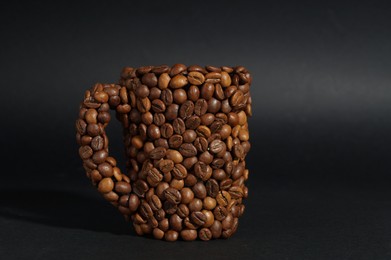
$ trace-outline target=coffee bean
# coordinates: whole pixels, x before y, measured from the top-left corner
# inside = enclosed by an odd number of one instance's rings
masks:
[[[193,166],[198,160],[196,156],[195,156],[193,157],[192,157],[184,159],[183,164],[187,170],[188,169],[189,169],[193,167]],[[190,186],[192,185],[187,185]]]
[[[232,183],[232,179],[225,179],[221,181],[220,184],[220,189],[222,190],[226,190],[231,187]]]
[[[205,185],[204,186],[203,182],[200,182],[196,183],[193,187],[193,189],[192,187],[194,193],[197,198],[204,199],[206,197],[207,193]]]
[[[215,88],[214,84],[210,83],[206,83],[202,86],[201,90],[201,94],[202,98],[206,99],[204,100],[209,100],[214,94]]]
[[[157,125],[158,126],[160,126],[164,124],[165,122],[165,118],[164,114],[160,113],[155,113],[153,116],[153,123]]]
[[[158,87],[163,90],[167,88],[171,79],[171,78],[168,73],[163,73],[159,76],[158,83]]]
[[[192,229],[185,229],[180,232],[180,234],[181,238],[185,241],[192,241],[196,239],[197,237],[197,231]]]
[[[102,193],[106,193],[111,191],[114,187],[114,183],[112,179],[108,177],[109,178],[104,178],[99,182],[98,187],[98,191]]]
[[[195,146],[189,143],[185,143],[180,146],[179,151],[184,157],[192,157],[196,155],[197,155],[197,150]]]
[[[181,196],[180,192],[176,189],[170,187],[163,191],[165,199],[172,204],[179,204],[181,200]]]
[[[84,120],[80,119],[76,120],[76,129],[79,134],[82,135],[86,133],[87,125],[87,124]]]
[[[181,231],[182,229],[182,223],[183,219],[178,216],[178,214],[173,214],[170,218],[169,223],[170,221],[170,226],[173,230],[177,231]]]
[[[208,147],[208,142],[206,138],[202,137],[197,137],[195,141],[194,140],[194,145],[199,152],[203,152],[207,151]]]
[[[216,197],[216,200],[219,205],[223,206],[227,206],[231,200],[231,198],[230,194],[226,191],[220,191]]]
[[[168,106],[164,114],[167,121],[168,120],[173,120],[177,118],[179,107],[177,104],[172,104]]]
[[[215,219],[219,221],[223,221],[226,217],[228,214],[228,212],[226,208],[220,205],[218,205],[213,211],[213,213],[215,217]]]
[[[169,149],[171,150],[167,150],[166,157],[171,160],[175,162],[173,163],[181,163],[183,161],[183,157],[180,152],[179,152],[175,150]]]
[[[201,124],[201,120],[198,116],[194,115],[186,119],[185,124],[186,127],[190,129],[195,129]]]
[[[163,160],[159,161],[159,167],[160,171],[162,171],[164,173],[170,172],[174,167],[174,162],[171,160]]]
[[[150,158],[156,160],[158,160],[162,158],[166,155],[167,150],[163,147],[158,147],[154,149],[150,152],[149,157]]]
[[[180,192],[181,192],[181,198],[182,196],[181,203],[187,204],[191,202],[194,198],[194,194],[192,190],[191,189],[186,187],[187,188],[183,188]]]
[[[163,113],[166,109],[166,107],[163,101],[159,99],[156,99],[152,101],[152,110],[157,113]]]
[[[231,106],[236,107],[241,105],[245,102],[243,92],[240,91],[240,90],[236,90],[238,91],[234,91],[236,92],[231,96],[230,101]]]
[[[211,142],[209,146],[209,150],[213,153],[217,153],[221,152],[224,148],[225,144],[220,140],[215,140]]]
[[[203,203],[204,208],[208,210],[212,210],[216,207],[217,203],[215,199],[214,198],[207,196],[209,197],[205,197]]]
[[[187,94],[189,99],[194,102],[198,100],[200,95],[200,92],[198,87],[194,85],[190,86]]]
[[[213,179],[209,179],[206,183],[206,187],[207,193],[210,197],[215,198],[219,193],[219,185],[216,180]]]
[[[148,189],[148,184],[144,181],[140,179],[133,184],[133,192],[140,197],[143,197],[145,193]]]
[[[203,152],[200,156],[199,154],[199,161],[204,163],[208,165],[212,162],[214,157],[213,156],[212,154],[207,151]]]
[[[144,84],[150,87],[155,87],[157,85],[158,81],[158,80],[154,73],[147,73],[143,75],[141,80],[143,84]]]
[[[192,212],[197,211],[201,211],[203,206],[202,202],[203,201],[197,198],[194,198],[189,204],[188,206],[190,211]]]
[[[208,108],[208,104],[206,100],[204,99],[198,99],[195,104],[194,111],[194,112],[197,116],[201,116],[205,114],[206,113]]]
[[[161,92],[161,99],[166,106],[168,106],[172,104],[173,102],[173,95],[171,90],[170,89],[166,89]]]
[[[212,231],[211,233],[210,229],[206,228],[202,228],[199,232],[199,234],[198,234],[200,239],[204,241],[207,241],[211,239],[212,237]]]
[[[201,212],[199,211],[195,211],[191,213],[190,218],[190,219],[195,225],[200,226],[204,225],[206,220],[206,216]]]
[[[145,98],[149,96],[149,90],[148,86],[144,85],[140,85],[135,89],[135,93],[137,97],[141,98]]]
[[[190,143],[194,142],[197,137],[197,133],[193,130],[192,129],[188,129],[183,132],[183,138],[184,142],[189,143]]]
[[[194,166],[194,171],[196,176],[204,181],[208,180],[211,177],[212,173],[212,168],[208,165],[203,162],[199,161]]]
[[[87,127],[87,131],[88,135],[89,135],[93,137],[98,136],[101,132],[101,130],[98,124],[88,124]]]
[[[205,82],[205,78],[203,74],[197,71],[192,71],[188,73],[188,80],[191,84],[196,85],[200,85]]]
[[[178,232],[173,230],[170,230],[166,232],[164,237],[166,241],[172,242],[177,240],[178,238],[179,233]]]
[[[199,125],[201,126],[197,127],[196,132],[198,136],[206,138],[209,138],[211,134],[211,131],[207,126],[203,125]]]
[[[96,152],[92,155],[92,159],[94,163],[99,164],[104,162],[108,156],[108,152],[105,150],[101,150]]]
[[[221,85],[224,87],[229,87],[231,84],[231,78],[229,74],[227,72],[223,71],[222,73],[221,71]]]
[[[181,105],[179,112],[179,116],[183,119],[186,119],[190,117],[193,114],[194,110],[194,103],[191,101],[189,100],[185,102]]]
[[[170,76],[172,77],[185,71],[186,71],[187,67],[183,64],[181,64],[177,63],[179,64],[175,64],[171,67]]]
[[[170,87],[174,89],[180,88],[185,86],[186,84],[187,86],[188,81],[187,77],[183,75],[177,74],[179,75],[174,76],[171,80],[169,84]]]
[[[169,142],[169,146],[170,148],[174,148],[176,149],[180,147],[183,142],[183,137],[181,135],[175,134],[176,135],[172,135],[169,139],[168,144]]]
[[[211,113],[207,113],[203,115],[199,118],[201,118],[201,122],[202,124],[207,126],[211,125],[214,121],[215,119],[215,115]]]
[[[93,151],[90,146],[86,145],[85,146],[81,146],[79,149],[79,155],[82,159],[86,159],[90,158],[93,154]]]
[[[225,162],[224,161],[224,160],[220,158],[215,158],[217,159],[214,159],[210,165],[212,168],[213,169],[219,169],[223,167]]]
[[[151,200],[150,198],[149,204],[151,208],[153,211],[157,211],[162,208],[162,205],[161,201],[158,196],[154,194],[153,196],[152,194]]]
[[[234,187],[230,187],[228,191],[231,197],[231,198],[236,199],[242,198],[243,196],[243,192],[242,188],[237,186],[232,186]]]
[[[198,65],[193,65],[189,66],[187,70],[190,72],[193,71],[197,71],[202,73],[205,74],[207,73],[207,70],[202,67]]]
[[[151,185],[159,183],[163,179],[163,175],[160,173],[158,169],[154,168],[153,168],[147,172],[148,176],[147,179],[148,181]]]
[[[220,110],[221,106],[221,101],[218,100],[212,97],[208,101],[208,109],[207,111],[211,113],[216,113]]]
[[[180,216],[182,218],[186,218],[189,214],[190,212],[188,207],[184,204],[179,204],[177,208],[177,211],[176,211],[179,217]]]
[[[159,75],[163,73],[169,72],[170,71],[170,67],[168,65],[164,64],[165,65],[161,65],[154,67],[151,71],[151,72],[156,74]]]
[[[171,137],[172,136],[174,132],[173,127],[171,124],[166,123],[164,124],[160,127],[160,131],[163,138],[167,138],[166,139]]]
[[[175,103],[180,104],[184,104],[182,103],[186,102],[187,98],[187,94],[185,90],[181,89],[176,89],[173,94],[173,99]]]
[[[239,159],[243,159],[244,157],[244,151],[243,147],[239,144],[235,144],[237,145],[234,145],[233,149],[235,157]]]
[[[103,176],[105,177],[109,177],[113,176],[113,169],[111,165],[109,163],[105,162],[100,164],[99,163],[98,169],[99,173]]]
[[[173,124],[173,128],[175,132],[175,133],[179,134],[183,134],[186,129],[185,122],[180,118],[176,118],[175,120],[174,118]]]
[[[144,202],[141,203],[140,208],[140,214],[144,217],[148,219],[152,217],[153,215],[153,211],[151,207],[148,203],[144,201]]]
[[[180,180],[186,178],[187,176],[187,170],[184,165],[180,164],[176,164],[172,170],[172,173],[173,177]]]

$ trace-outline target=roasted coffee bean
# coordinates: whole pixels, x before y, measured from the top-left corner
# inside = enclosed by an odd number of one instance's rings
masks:
[[[170,66],[169,66],[165,64],[164,65],[160,65],[155,67],[151,70],[151,72],[156,74],[159,75],[163,73],[169,72],[170,70]]]
[[[206,126],[205,125],[201,125],[197,127],[196,132],[198,136],[206,138],[209,138],[211,134],[211,130]]]
[[[153,116],[153,123],[158,126],[160,126],[164,124],[165,122],[165,118],[164,114],[160,113],[155,113]]]
[[[214,214],[216,220],[221,221],[222,221],[227,217],[228,213],[227,209],[224,207],[220,205],[218,205],[218,207],[217,205],[213,211],[213,215]]]
[[[243,189],[241,187],[237,186],[233,186],[228,189],[229,195],[230,193],[231,198],[236,199],[242,198],[243,196]]]
[[[204,208],[208,210],[212,210],[216,207],[217,203],[215,199],[211,197],[207,196],[209,197],[205,197],[203,203]]]
[[[200,95],[200,92],[198,87],[194,85],[191,85],[189,89],[187,94],[189,99],[194,102],[198,100]]]
[[[188,80],[191,84],[196,85],[200,85],[205,82],[205,78],[203,74],[197,71],[192,71],[188,73]]]
[[[147,73],[143,75],[141,80],[143,84],[148,85],[146,86],[152,87],[156,86],[158,82],[158,80],[154,73]]]
[[[143,197],[146,191],[147,192],[148,190],[148,184],[144,181],[140,179],[133,184],[133,192],[140,197]]]
[[[222,73],[221,71],[221,81],[220,81],[222,86],[225,87],[229,87],[231,84],[231,78],[229,74],[227,72],[223,71]]]
[[[208,101],[208,107],[207,111],[211,113],[216,113],[220,110],[221,106],[221,101],[218,100],[212,97]]]
[[[202,116],[203,115],[207,112],[208,106],[208,104],[206,100],[204,99],[198,99],[195,103],[194,109],[194,113],[198,116]]]
[[[187,177],[187,170],[185,166],[181,164],[176,164],[172,170],[172,174],[174,178],[181,180]]]
[[[184,188],[180,191],[182,199],[181,198],[181,203],[187,204],[191,202],[194,198],[194,194],[192,190],[189,188],[186,187]]]
[[[233,149],[235,157],[239,159],[243,159],[244,157],[244,151],[243,147],[239,144],[235,144],[237,145],[234,145]]]
[[[173,230],[170,230],[166,232],[164,237],[166,241],[172,242],[177,240],[179,235],[179,233],[178,232]]]
[[[156,160],[162,159],[166,154],[167,151],[166,148],[162,147],[158,147],[154,149],[149,153],[149,158]]]
[[[208,228],[203,228],[199,231],[199,235],[198,233],[200,239],[204,241],[207,241],[211,239],[212,237],[212,233],[210,229]]]
[[[177,215],[179,214],[174,214],[170,217],[169,224],[170,222],[170,226],[173,230],[177,231],[181,231],[182,229],[182,223],[183,219],[182,218]]]
[[[173,129],[175,132],[175,133],[179,134],[183,134],[186,129],[185,122],[180,118],[176,118],[173,122]]]
[[[201,122],[202,124],[207,126],[211,125],[214,121],[215,119],[215,115],[211,113],[208,113],[204,114],[204,115],[199,118],[201,118]]]
[[[160,171],[162,171],[164,173],[170,172],[174,167],[174,162],[171,160],[163,160],[159,161],[159,167]]]
[[[160,128],[160,132],[162,137],[167,139],[171,137],[172,136],[174,132],[173,127],[171,124],[167,123],[163,124]]]
[[[90,158],[93,154],[94,151],[93,150],[90,146],[86,145],[85,146],[81,146],[79,149],[79,156],[84,160]]]
[[[186,119],[190,117],[193,114],[194,110],[194,103],[191,101],[189,100],[185,102],[181,105],[179,112],[179,116],[183,119]]]
[[[168,214],[174,214],[177,210],[177,204],[171,203],[170,201],[166,200],[164,203],[163,207],[164,211]]]
[[[230,194],[226,191],[220,191],[216,197],[216,200],[219,205],[224,206],[224,207],[228,205],[231,200],[231,198]]]
[[[106,193],[112,191],[114,187],[114,183],[112,179],[108,177],[106,178],[104,178],[99,182],[98,187],[98,191],[102,193]]]
[[[194,142],[197,137],[197,133],[193,130],[192,129],[188,129],[183,132],[183,138],[184,142],[189,143],[190,143]]]
[[[195,156],[193,157],[192,157],[184,159],[183,163],[182,164],[186,167],[184,168],[188,169],[192,168],[195,163],[197,163],[198,160],[196,156]]]
[[[179,107],[177,104],[172,104],[168,106],[164,114],[167,121],[168,120],[173,120],[177,118]]]
[[[200,156],[199,154],[199,161],[204,163],[208,165],[212,162],[214,157],[213,156],[212,154],[207,151],[203,152]]]
[[[221,236],[222,232],[222,226],[220,221],[216,220],[215,220],[211,227],[210,228],[210,229],[212,233],[212,237],[215,238],[219,238]]]
[[[168,86],[171,79],[171,78],[168,73],[163,73],[159,76],[158,83],[158,87],[162,90],[167,89]]]
[[[183,161],[183,157],[180,152],[179,152],[176,150],[169,149],[171,150],[167,150],[166,157],[171,160],[175,162],[173,163],[181,163]]]
[[[207,193],[210,197],[215,198],[219,193],[219,185],[217,181],[213,179],[209,179],[206,183],[206,187]]]
[[[202,86],[201,91],[201,97],[205,99],[205,100],[209,100],[214,94],[215,88],[214,84],[210,83],[206,83]]]
[[[193,189],[192,187],[194,193],[197,198],[204,199],[206,197],[207,193],[205,185],[204,186],[203,182],[200,182],[196,183],[193,187]]]
[[[242,91],[238,90],[230,97],[230,102],[231,106],[236,107],[242,105],[245,101],[244,96]]]
[[[186,119],[185,124],[186,128],[195,130],[201,123],[201,119],[198,116],[194,115]]]
[[[170,87],[174,89],[180,88],[185,86],[186,84],[187,86],[188,81],[187,77],[179,74],[179,75],[174,76],[171,80],[169,84]]]
[[[105,162],[105,161],[108,156],[108,152],[105,150],[101,150],[96,152],[92,155],[92,159],[94,163],[99,164]]]
[[[216,153],[215,154],[220,152],[224,149],[225,145],[221,140],[216,140],[212,141],[209,145],[209,149],[212,153]]]
[[[144,201],[145,202],[141,203],[140,207],[140,211],[139,211],[141,215],[147,219],[151,218],[153,215],[153,211],[149,204],[148,203]]]
[[[217,120],[211,124],[210,129],[212,133],[216,133],[220,132],[224,124],[222,121],[217,121]]]
[[[203,162],[199,161],[194,166],[194,172],[196,176],[204,181],[208,180],[211,177],[212,173],[212,168],[208,165]]]
[[[140,98],[145,98],[149,96],[149,90],[148,86],[144,85],[138,85],[140,86],[136,87],[135,92],[136,96]]]
[[[177,211],[176,211],[178,215],[182,218],[184,218],[188,216],[190,212],[188,207],[184,204],[179,204],[177,208]]]
[[[185,71],[186,71],[187,68],[186,65],[178,63],[179,64],[174,64],[171,68],[170,72],[170,76],[172,77]]]
[[[87,131],[88,135],[92,136],[93,137],[97,136],[97,135],[101,134],[101,129],[98,124],[88,124],[87,127]]]
[[[113,176],[113,169],[111,165],[109,163],[105,162],[100,164],[99,163],[98,169],[99,173],[103,176],[105,177],[109,177]]]
[[[215,86],[215,90],[214,97],[219,100],[222,101],[223,101],[225,97],[223,88],[222,88],[221,84],[217,83]]]
[[[195,225],[200,226],[204,225],[206,220],[206,216],[201,212],[199,211],[195,211],[191,213],[190,218],[190,219]]]
[[[198,65],[193,65],[189,66],[187,70],[190,72],[193,71],[197,71],[202,73],[205,74],[207,73],[207,70],[202,67]]]
[[[159,239],[159,240],[163,239],[163,238],[165,234],[163,230],[162,232],[162,230],[158,228],[154,228],[152,234],[153,232],[153,235],[155,239]]]
[[[154,194],[149,201],[150,206],[153,211],[157,211],[162,208],[162,204],[161,201],[158,196]]]
[[[172,104],[173,102],[173,95],[171,90],[169,89],[164,89],[166,90],[162,90],[161,95],[161,99],[166,106],[168,106]]]
[[[183,104],[187,99],[187,94],[185,90],[181,89],[176,89],[173,93],[173,99],[176,104]]]
[[[180,192],[176,189],[170,187],[163,191],[165,199],[172,204],[179,204],[181,200],[181,196]]]
[[[213,169],[219,169],[223,167],[225,162],[224,161],[224,160],[220,158],[215,158],[217,159],[214,159],[210,165],[212,168]]]
[[[159,99],[155,99],[154,101],[153,99],[151,106],[152,106],[152,110],[157,113],[163,113],[166,109],[166,107],[163,101]]]
[[[197,151],[196,147],[192,144],[188,143],[185,143],[180,146],[179,151],[184,157],[192,157],[197,155]]]
[[[195,141],[194,140],[194,145],[199,152],[203,152],[207,151],[208,147],[208,142],[206,138],[202,137],[197,137]]]
[[[197,236],[197,231],[192,229],[185,229],[180,232],[180,234],[181,238],[185,241],[191,241],[196,240]]]
[[[152,87],[150,90],[150,93],[148,97],[151,101],[155,100],[160,98],[161,94],[161,90],[160,89],[156,87]]]
[[[159,171],[159,170],[155,168],[151,168],[153,169],[149,170],[147,174],[148,174],[148,179],[147,177],[148,182],[152,185],[152,184],[156,184],[160,182],[161,180],[162,182],[163,176]]]
[[[183,137],[181,135],[175,134],[176,135],[172,135],[169,139],[168,144],[169,142],[169,147],[176,149],[180,147],[183,142]]]

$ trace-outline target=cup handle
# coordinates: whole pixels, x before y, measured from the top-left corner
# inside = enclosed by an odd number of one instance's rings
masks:
[[[109,155],[109,141],[105,131],[105,128],[111,120],[109,109],[115,109],[117,118],[124,124],[129,124],[128,117],[131,107],[128,102],[126,87],[114,84],[105,84],[97,83],[92,87],[85,91],[84,100],[80,103],[79,110],[79,116],[76,122],[76,140],[79,146],[79,155],[83,161],[83,165],[87,176],[102,195],[107,200],[117,207],[125,217],[131,214],[130,208],[119,201],[128,201],[120,198],[123,196],[129,197],[132,190],[129,177],[121,172],[117,165],[117,160]]]

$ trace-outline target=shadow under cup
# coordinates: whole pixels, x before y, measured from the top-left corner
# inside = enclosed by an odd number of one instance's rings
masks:
[[[79,151],[86,173],[103,197],[116,207],[133,226],[137,235],[151,235],[155,238],[174,241],[180,238],[187,241],[199,239],[206,241],[217,238],[229,238],[237,231],[239,218],[244,212],[243,200],[248,197],[248,190],[245,184],[248,178],[245,158],[250,149],[248,126],[248,118],[251,114],[251,104],[250,87],[252,78],[248,70],[242,66],[231,67],[225,66],[220,67],[177,64],[174,65],[148,66],[136,68],[127,67],[123,69],[118,84],[97,84],[85,92],[84,99],[80,105],[79,117],[76,121],[76,139],[80,146]],[[122,173],[115,159],[109,155],[108,140],[105,129],[110,120],[109,109],[115,109],[117,119],[122,123],[127,163],[127,173]]]

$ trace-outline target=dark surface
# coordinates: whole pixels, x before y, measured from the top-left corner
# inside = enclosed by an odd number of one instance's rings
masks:
[[[2,118],[0,146],[2,158],[2,178],[0,182],[0,259],[7,259],[112,259],[178,258],[271,259],[391,259],[391,191],[390,187],[391,123],[389,112],[391,108],[391,8],[386,1],[357,2],[325,1],[322,5],[309,1],[228,2],[137,1],[74,3],[35,2],[29,3],[15,1],[11,4],[2,3],[0,9],[0,61],[2,100],[0,104]],[[250,170],[249,195],[244,216],[240,219],[238,232],[229,240],[187,243],[183,242],[170,243],[137,237],[112,206],[105,202],[90,184],[83,171],[75,142],[74,122],[84,90],[96,82],[116,82],[122,66],[164,65],[176,63],[210,65],[245,65],[253,75],[252,91],[254,116],[250,122],[252,149],[247,159]],[[109,125],[110,151],[124,164],[119,123]]]

